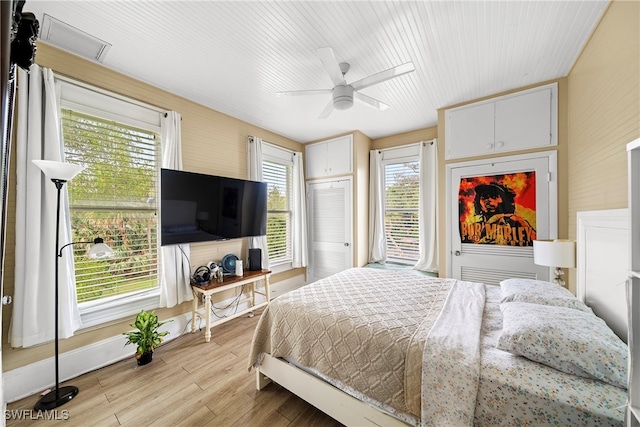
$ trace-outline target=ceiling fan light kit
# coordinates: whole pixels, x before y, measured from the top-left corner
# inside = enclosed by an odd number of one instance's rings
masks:
[[[334,85],[333,89],[325,90],[309,90],[278,92],[278,95],[302,95],[319,94],[331,92],[332,98],[320,115],[319,118],[323,119],[328,117],[334,109],[343,111],[352,108],[354,101],[354,97],[361,102],[380,111],[386,110],[390,106],[378,100],[357,91],[371,86],[411,72],[415,70],[413,63],[409,62],[369,76],[352,83],[348,85],[344,77],[350,68],[350,64],[344,62],[338,63],[331,47],[324,47],[316,50],[325,69],[332,81]]]
[[[333,108],[337,110],[347,110],[353,106],[353,93],[354,91],[352,87],[348,85],[339,85],[334,87],[333,92]]]

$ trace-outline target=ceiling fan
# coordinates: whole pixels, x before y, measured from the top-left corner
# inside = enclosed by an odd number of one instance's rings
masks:
[[[329,75],[334,85],[333,89],[309,90],[287,91],[276,93],[280,95],[290,96],[322,94],[331,94],[332,98],[320,115],[319,118],[323,119],[328,117],[334,109],[339,110],[347,110],[353,106],[354,98],[374,108],[381,110],[385,110],[390,107],[381,101],[361,93],[360,90],[385,81],[415,71],[413,63],[409,62],[369,76],[352,83],[348,84],[345,79],[345,74],[350,70],[350,64],[344,62],[338,63],[331,47],[324,47],[316,50],[325,69]]]

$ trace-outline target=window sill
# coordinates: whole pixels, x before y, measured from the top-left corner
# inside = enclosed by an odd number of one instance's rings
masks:
[[[120,296],[105,301],[82,303],[79,307],[81,318],[81,329],[94,327],[100,325],[129,316],[135,316],[143,309],[148,311],[155,309],[159,306],[160,298],[160,294],[158,289],[154,290],[125,296]]]
[[[291,262],[287,262],[283,263],[277,264],[273,266],[269,266],[269,268],[273,274],[281,273],[286,271],[293,270],[294,268]]]

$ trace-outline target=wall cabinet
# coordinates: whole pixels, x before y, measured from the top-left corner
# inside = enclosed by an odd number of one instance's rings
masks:
[[[518,151],[533,148],[547,147],[557,145],[557,83],[520,92],[447,110],[445,114],[446,145],[445,150],[445,159],[452,159]]]
[[[353,157],[353,135],[349,135],[317,143],[309,144],[306,147],[306,177],[309,179],[322,178],[332,176],[348,175],[352,173]]]

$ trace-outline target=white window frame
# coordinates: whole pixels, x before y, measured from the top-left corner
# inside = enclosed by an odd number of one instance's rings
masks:
[[[63,77],[56,77],[56,84],[60,99],[61,107],[117,121],[121,123],[146,129],[161,135],[161,116],[164,111],[129,98]],[[81,329],[95,326],[136,314],[142,310],[152,310],[158,307],[160,302],[160,287],[151,290],[141,291],[78,304],[81,317]],[[158,235],[158,253],[160,253],[160,239]],[[158,176],[161,167],[158,163]]]
[[[267,142],[263,142],[263,163],[266,161],[293,167],[294,163],[293,160],[294,152]],[[293,269],[292,259],[274,264],[273,260],[269,259],[269,269],[274,273],[276,273]],[[292,236],[290,236],[287,244],[289,247],[289,251],[293,257],[292,249]],[[295,208],[291,199],[289,199],[289,205],[293,216]],[[289,191],[289,196],[292,197],[292,191]],[[293,176],[292,179],[296,179]]]
[[[386,166],[392,164],[415,162],[420,162],[420,143],[419,143],[399,147],[381,150],[382,155],[381,164],[384,170],[380,172],[385,174]],[[419,260],[408,260],[396,258],[389,258],[388,253],[387,254],[387,262],[406,265],[414,265]],[[384,190],[382,196],[386,199],[386,190]],[[383,214],[386,218],[386,207]],[[383,206],[386,206],[386,200],[384,200]],[[386,187],[386,175],[385,177],[385,189]],[[385,234],[385,241],[386,239],[386,232]]]

